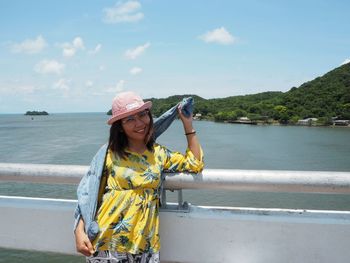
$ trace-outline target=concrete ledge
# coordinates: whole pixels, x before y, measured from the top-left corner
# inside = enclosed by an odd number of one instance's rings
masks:
[[[320,211],[277,209],[236,208],[191,206],[189,213],[164,211],[160,212],[162,245],[161,254],[162,261],[173,262],[315,262],[347,262],[350,257],[348,246],[350,242],[350,212],[338,211]],[[18,249],[58,252],[66,254],[76,254],[72,229],[75,200],[66,200],[0,196],[0,247]]]

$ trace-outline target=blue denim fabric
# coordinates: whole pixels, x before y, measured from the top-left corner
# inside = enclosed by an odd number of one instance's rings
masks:
[[[189,117],[193,112],[193,98],[191,97],[187,97],[189,98],[185,98],[179,103],[164,113],[155,121],[154,125],[155,129],[154,134],[155,139],[159,137],[170,125],[173,122],[177,115],[177,107],[180,105],[182,109],[182,113],[187,117]]]
[[[84,223],[86,232],[90,240],[94,240],[100,230],[97,223],[95,220],[95,215],[97,211],[98,194],[107,151],[108,149],[108,143],[100,148],[92,160],[88,171],[81,180],[77,189],[78,204],[77,205],[74,216],[75,217],[74,230],[75,230],[80,219],[82,216]],[[185,98],[179,103],[160,116],[154,123],[154,136],[156,140],[171,124],[174,120],[177,114],[177,107],[181,105],[183,114],[188,117],[193,111],[193,100],[191,97]]]

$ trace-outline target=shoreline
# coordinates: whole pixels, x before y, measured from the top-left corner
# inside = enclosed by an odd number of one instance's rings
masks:
[[[282,124],[276,121],[277,122],[268,122],[254,121],[250,122],[242,121],[217,121],[210,119],[193,119],[196,121],[209,121],[218,123],[235,124],[243,125],[262,126],[286,126],[305,127],[329,127],[333,128],[337,127],[344,128],[350,128],[350,124],[348,125],[333,125],[335,124],[329,125],[312,125],[308,125],[288,124]]]
[[[319,127],[334,128],[350,128],[350,124],[348,125],[315,125],[309,125],[287,124],[282,124],[276,121],[268,122],[259,121],[255,121],[249,122],[245,121],[239,122],[241,121],[216,121],[213,119],[200,118],[195,118],[192,120],[197,121],[205,121],[218,123],[235,124],[243,125],[264,126],[286,126],[307,127],[316,127],[321,128]],[[103,112],[73,112],[71,113],[53,113],[46,115],[26,115],[22,113],[0,113],[0,116],[6,117],[7,116],[28,116],[29,118],[34,117],[38,117],[43,116],[48,117],[60,115],[68,115],[72,114],[73,115],[87,114],[105,115],[105,113]]]

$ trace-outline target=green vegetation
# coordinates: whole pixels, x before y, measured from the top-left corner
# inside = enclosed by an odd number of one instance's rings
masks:
[[[45,111],[28,111],[24,114],[27,115],[31,115],[29,116],[36,115],[50,115]]]
[[[298,116],[301,118],[315,117],[324,120],[325,124],[330,121],[331,118],[336,116],[340,119],[350,119],[350,62],[329,72],[323,76],[303,84],[298,88],[293,88],[284,94],[282,103],[287,109],[288,120],[289,119],[294,116]]]
[[[178,103],[184,97],[192,96],[195,101],[195,109],[194,114],[200,113],[202,119],[221,121],[234,121],[242,117],[247,117],[253,121],[263,122],[267,123],[278,122],[282,124],[295,124],[299,119],[312,118],[318,118],[316,125],[328,125],[332,123],[332,118],[336,117],[339,119],[350,119],[350,62],[337,68],[327,73],[323,76],[302,84],[299,88],[293,87],[287,92],[266,92],[250,95],[213,99],[205,99],[195,95],[179,95],[161,99],[145,99],[153,101],[152,113],[157,116]]]

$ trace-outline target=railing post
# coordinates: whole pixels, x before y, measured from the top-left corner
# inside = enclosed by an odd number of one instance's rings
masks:
[[[178,208],[181,209],[182,209],[183,205],[183,196],[182,189],[178,190]]]
[[[166,194],[166,190],[164,187],[161,194],[161,204],[162,208],[166,208],[167,207]]]

